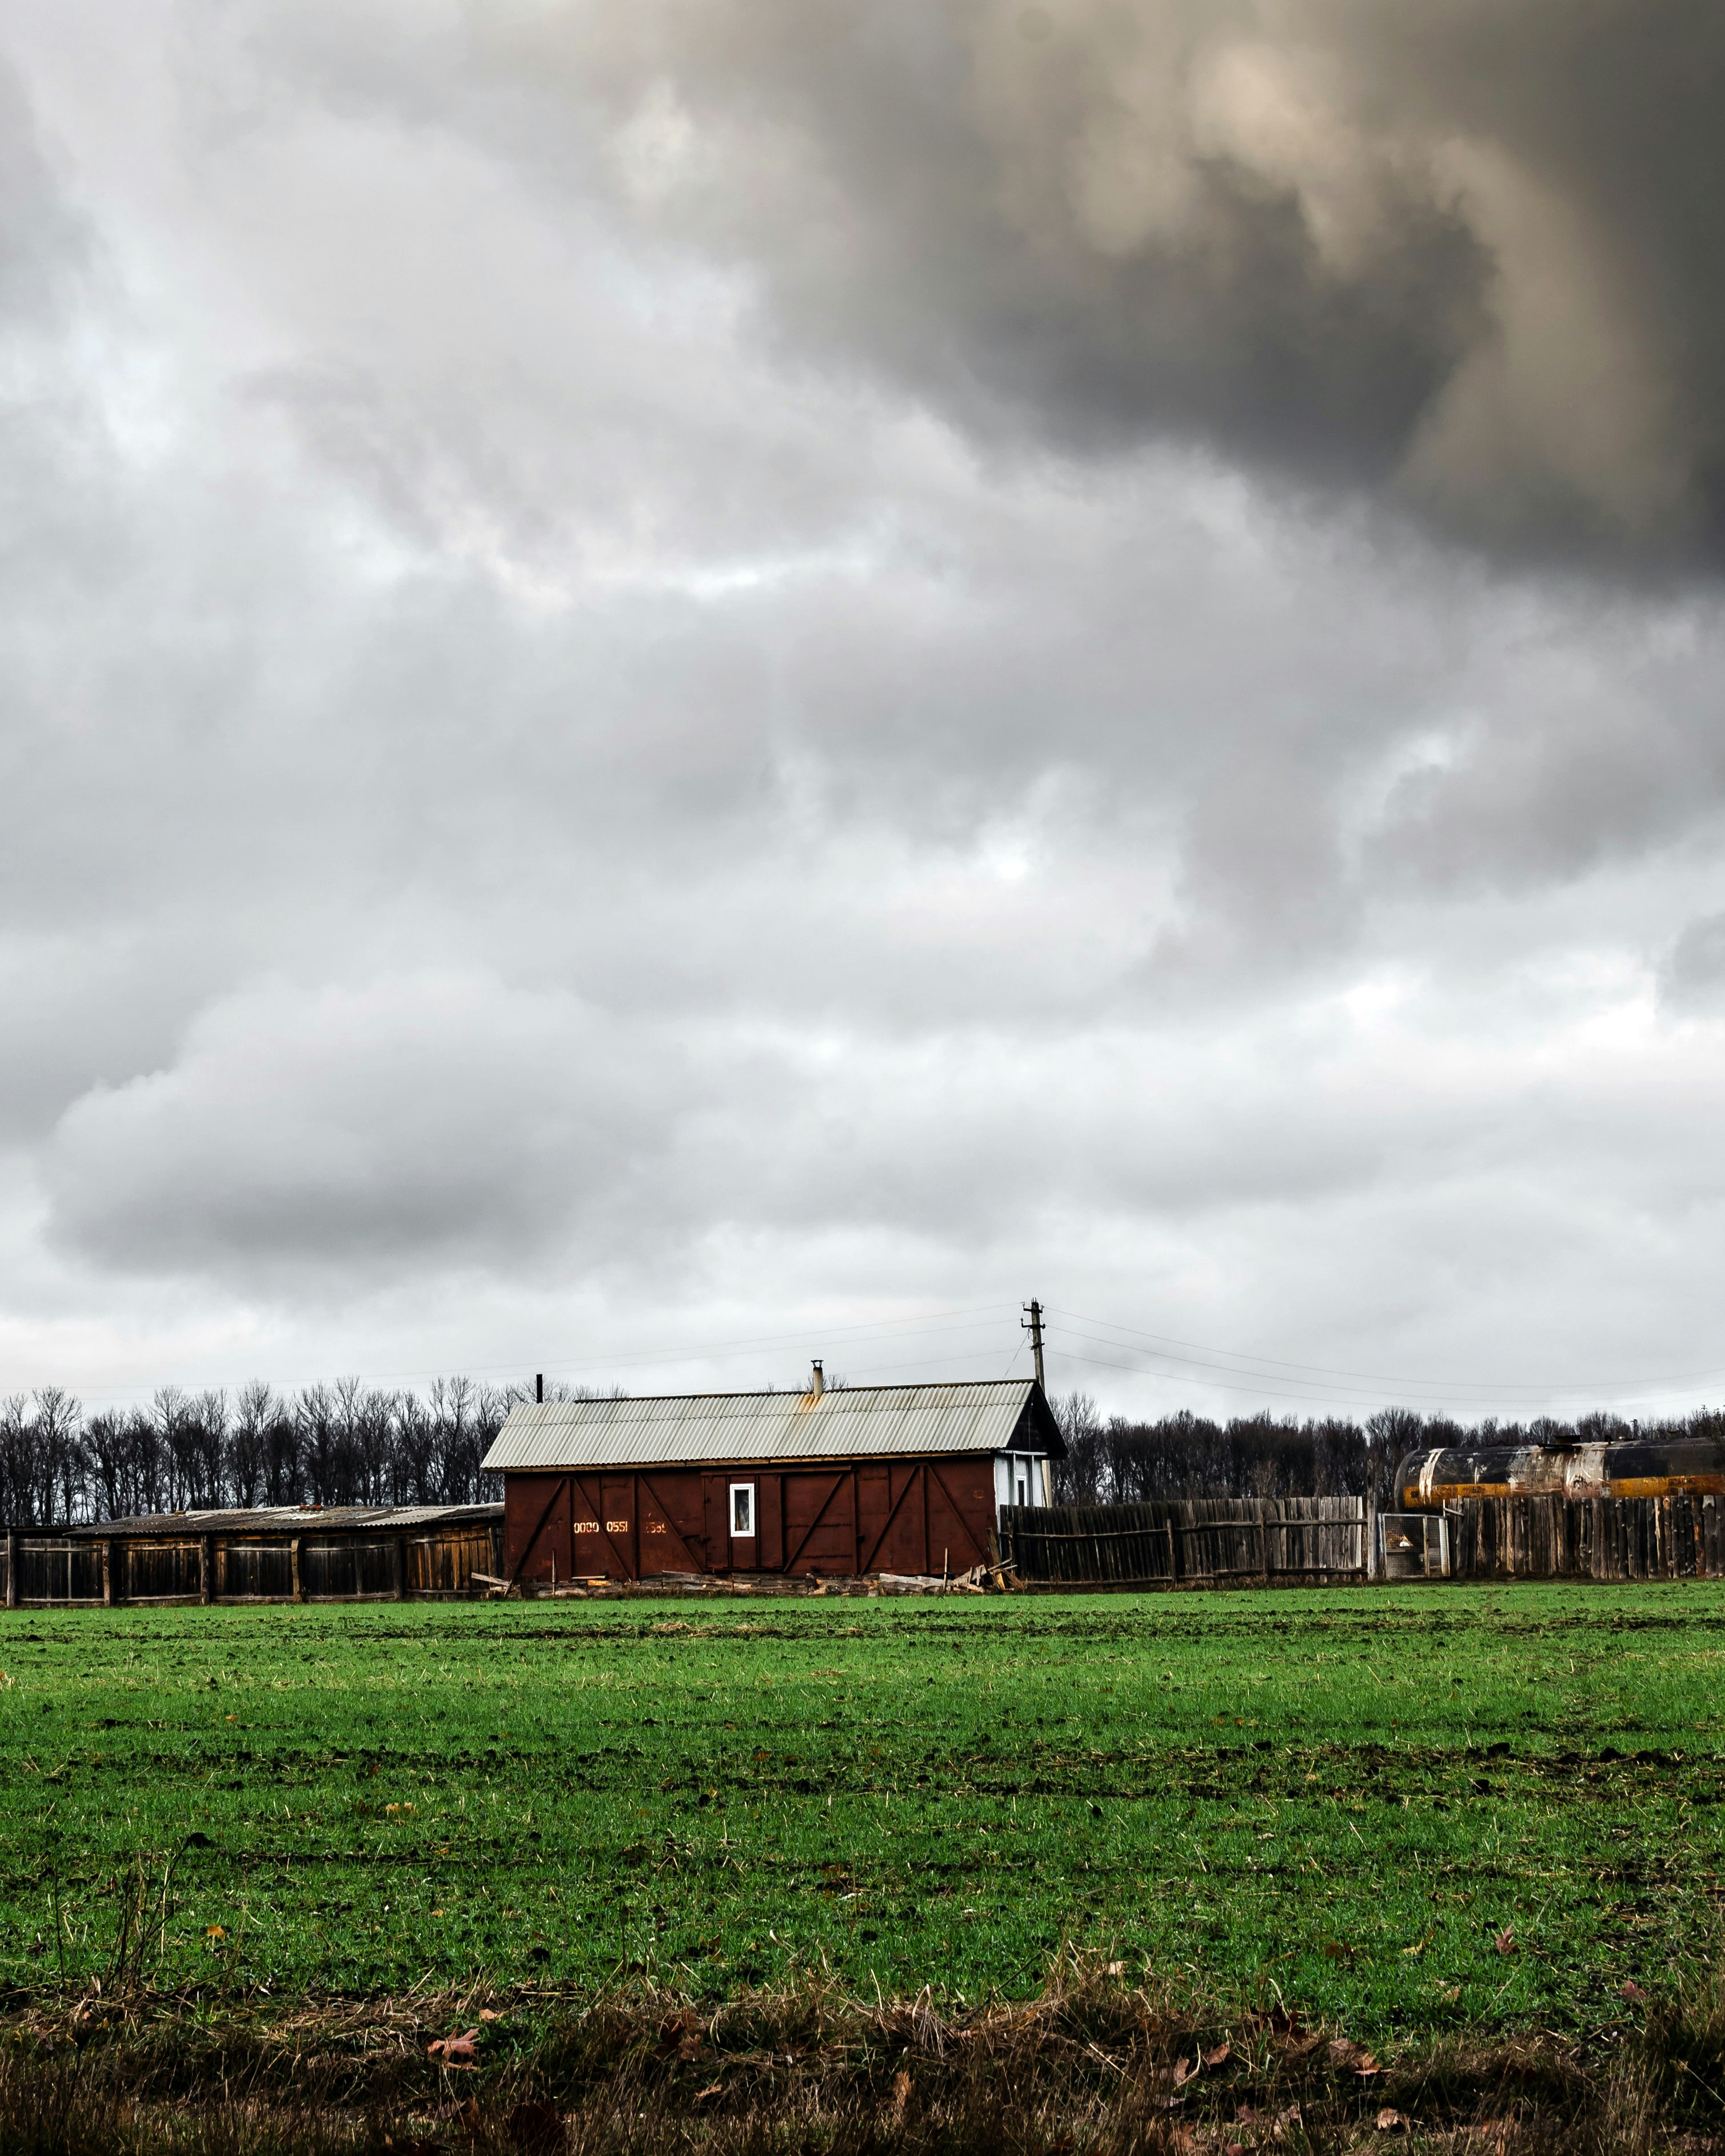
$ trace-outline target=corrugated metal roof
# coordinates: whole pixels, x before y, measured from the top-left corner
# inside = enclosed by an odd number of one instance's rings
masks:
[[[486,1471],[579,1468],[628,1468],[675,1463],[779,1461],[998,1451],[1009,1447],[1034,1398],[1038,1404],[1034,1450],[1060,1450],[1060,1440],[1033,1380],[833,1389],[818,1394],[780,1393],[612,1399],[517,1405],[481,1463]]]
[[[200,1535],[216,1532],[230,1537],[246,1533],[315,1535],[320,1532],[403,1531],[434,1526],[489,1525],[502,1519],[501,1504],[457,1507],[399,1507],[316,1506],[206,1510],[123,1517],[72,1527],[72,1534],[91,1537]]]

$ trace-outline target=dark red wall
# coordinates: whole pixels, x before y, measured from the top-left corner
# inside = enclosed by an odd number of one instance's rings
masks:
[[[506,1476],[505,1574],[528,1580],[578,1578],[641,1578],[666,1572],[784,1572],[833,1576],[882,1571],[924,1574],[963,1571],[985,1558],[994,1520],[993,1463],[988,1455],[936,1460],[713,1470],[681,1466],[628,1472],[511,1472]],[[730,1484],[752,1481],[757,1490],[757,1533],[752,1545],[728,1537]]]

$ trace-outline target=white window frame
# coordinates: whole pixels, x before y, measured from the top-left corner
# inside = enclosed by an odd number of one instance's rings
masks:
[[[731,1539],[757,1539],[757,1486],[752,1482],[733,1482],[729,1485]],[[747,1523],[747,1530],[737,1527],[740,1496],[744,1498]]]
[[[995,1455],[996,1507],[1001,1510],[1018,1503],[1018,1485],[1021,1477],[1025,1484],[1024,1502],[1031,1507],[1046,1506],[1053,1502],[1049,1476],[1049,1464],[1045,1455],[1031,1453],[1002,1453]]]

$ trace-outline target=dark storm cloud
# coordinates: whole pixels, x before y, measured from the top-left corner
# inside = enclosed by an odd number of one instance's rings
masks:
[[[1022,433],[1068,452],[1112,454],[1154,435],[1197,438],[1301,480],[1378,491],[1476,541],[1514,548],[1666,558],[1715,554],[1725,536],[1725,16],[1708,0],[1359,4],[1361,0],[953,0],[937,8],[894,0],[538,0],[470,17],[478,49],[532,101],[561,98],[607,131],[613,171],[640,216],[752,270],[784,334],[809,355],[880,369],[988,436]],[[506,111],[512,152],[552,170],[585,170],[592,143],[564,141],[516,95]],[[397,94],[436,100],[422,74]]]

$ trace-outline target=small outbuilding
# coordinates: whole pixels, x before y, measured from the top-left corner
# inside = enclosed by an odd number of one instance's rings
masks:
[[[593,1399],[517,1405],[482,1463],[505,1481],[504,1572],[509,1581],[634,1580],[671,1573],[770,1573],[855,1578],[868,1573],[954,1574],[988,1561],[1002,1507],[1051,1502],[1048,1463],[1065,1450],[1043,1390],[1031,1379],[910,1386],[823,1389],[818,1373],[809,1391]]]
[[[288,1507],[199,1510],[119,1518],[55,1530],[9,1532],[0,1537],[0,1561],[5,1605],[283,1602],[444,1598],[476,1593],[500,1561],[503,1507],[498,1505],[377,1507],[306,1505]]]

